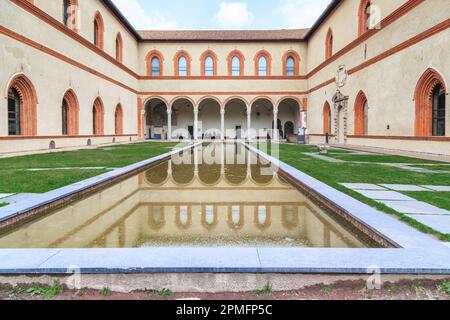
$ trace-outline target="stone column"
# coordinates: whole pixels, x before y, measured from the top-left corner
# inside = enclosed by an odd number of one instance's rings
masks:
[[[172,140],[172,110],[168,108],[167,107],[168,124],[168,136],[167,140],[170,141]]]
[[[278,141],[279,137],[278,138],[279,134],[277,123],[278,125],[278,107],[274,107],[273,112],[274,116],[273,133],[273,137],[272,137],[274,141]]]
[[[221,139],[224,140],[225,138],[225,108],[221,108],[220,112],[221,116]]]
[[[198,107],[194,107],[194,130],[193,135],[194,141],[197,141],[198,139],[198,114],[199,112]]]

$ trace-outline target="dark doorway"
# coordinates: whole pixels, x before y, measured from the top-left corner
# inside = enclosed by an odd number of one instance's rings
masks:
[[[242,137],[242,128],[241,126],[237,126],[235,127],[236,133],[236,139],[241,139]]]
[[[193,139],[194,133],[194,127],[192,126],[188,126],[188,130],[190,138],[191,139]]]
[[[290,138],[288,137],[294,134],[294,125],[291,121],[287,121],[289,122],[286,122],[284,127],[285,139],[286,139]]]

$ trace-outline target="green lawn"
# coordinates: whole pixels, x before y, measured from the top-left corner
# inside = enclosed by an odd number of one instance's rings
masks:
[[[0,203],[0,207],[2,207],[8,205],[8,203]]]
[[[84,170],[75,169],[79,167],[96,167],[117,168],[126,166],[170,151],[178,143],[168,143],[147,142],[114,146],[95,149],[41,154],[34,155],[0,159],[0,193],[42,193],[74,183],[107,172],[107,169]],[[27,171],[23,169],[32,169],[33,168],[75,168],[70,170]]]
[[[428,160],[425,160],[400,156],[383,155],[373,154],[355,154],[347,152],[346,153],[341,151],[337,153],[337,150],[331,150],[327,156],[338,159],[346,161],[364,162],[373,163],[394,163],[417,164],[417,163],[424,164],[439,164],[440,162]]]
[[[414,226],[424,232],[438,235],[442,239],[450,241],[450,235],[437,232],[394,210],[386,206],[365,197],[340,185],[342,183],[408,184],[421,185],[450,185],[450,174],[444,173],[433,174],[412,172],[397,168],[382,165],[371,162],[362,164],[356,163],[332,163],[317,159],[311,157],[303,154],[303,152],[317,152],[316,148],[312,146],[305,146],[289,144],[282,144],[279,149],[280,155],[280,160],[321,181],[371,206],[388,213],[397,215],[400,219]],[[377,155],[375,156],[361,156],[365,158],[375,157],[382,162],[405,162],[405,157],[401,157]],[[406,158],[409,163],[418,162],[423,164],[428,162],[416,159]],[[436,198],[436,203],[432,203],[440,207],[445,206],[445,202]],[[263,144],[262,150],[266,149]],[[270,146],[267,148],[270,153]],[[391,161],[384,161],[387,159]]]
[[[450,165],[438,165],[428,166],[418,165],[414,165],[414,167],[425,169],[436,171],[450,171]]]

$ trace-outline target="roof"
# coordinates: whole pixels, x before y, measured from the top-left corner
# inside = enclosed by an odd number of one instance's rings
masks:
[[[171,31],[167,30],[138,31],[139,34],[144,41],[175,41],[179,42],[186,41],[295,41],[302,40],[308,31],[310,29],[287,29],[283,30],[175,30]]]
[[[311,28],[301,29],[264,30],[153,30],[137,31],[125,17],[111,0],[101,0],[138,41],[166,41],[170,42],[197,41],[235,41],[256,41],[260,42],[285,41],[299,41],[309,39],[320,26],[334,10],[344,0],[333,0],[327,8]]]

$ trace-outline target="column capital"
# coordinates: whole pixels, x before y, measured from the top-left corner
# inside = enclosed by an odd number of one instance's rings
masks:
[[[225,108],[221,108],[220,110],[220,114],[223,115],[225,115]]]
[[[167,108],[167,114],[170,115],[172,114],[172,109],[171,108]]]
[[[279,110],[278,107],[279,106],[274,106],[273,111],[274,114],[277,114]]]

